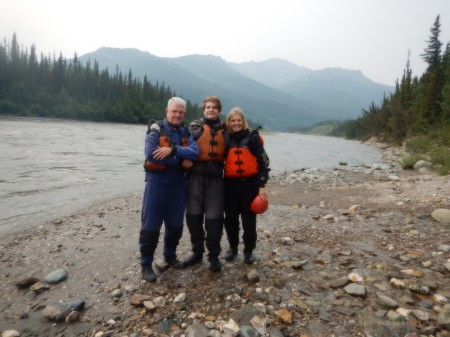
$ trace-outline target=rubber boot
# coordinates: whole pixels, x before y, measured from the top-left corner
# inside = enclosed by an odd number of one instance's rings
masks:
[[[200,254],[194,253],[184,261],[183,262],[183,268],[191,266],[202,263],[203,255],[204,254]]]
[[[230,248],[225,257],[225,260],[228,261],[233,261],[236,257],[238,253],[238,252],[237,248]]]
[[[166,226],[166,230],[164,236],[164,256],[166,263],[176,269],[184,269],[184,263],[178,260],[176,254],[176,249],[179,243],[179,241],[182,235],[183,230],[183,226],[177,227],[170,227]]]
[[[223,218],[219,218],[217,219],[205,219],[205,225],[206,233],[205,244],[208,250],[208,256],[211,260],[211,258],[218,258],[221,252],[221,241],[223,230]]]
[[[248,264],[252,264],[255,260],[252,254],[252,252],[244,252],[244,263]]]
[[[203,258],[204,249],[205,233],[203,227],[203,215],[192,215],[186,214],[186,223],[190,233],[190,237],[191,241],[193,254],[183,262],[184,267],[186,267],[201,263]]]
[[[150,282],[154,282],[157,280],[157,276],[152,268],[152,264],[155,251],[158,243],[159,237],[159,231],[150,231],[141,229],[139,237],[139,242],[141,257],[142,277],[145,281]]]
[[[209,270],[213,272],[220,272],[222,267],[222,265],[218,257],[210,257],[209,260],[210,263]]]
[[[153,270],[151,265],[142,265],[142,277],[145,281],[150,282],[156,282],[157,278],[157,276],[155,272]]]
[[[176,269],[181,269],[185,268],[185,266],[184,262],[180,261],[176,256],[165,256],[165,262],[171,266]]]

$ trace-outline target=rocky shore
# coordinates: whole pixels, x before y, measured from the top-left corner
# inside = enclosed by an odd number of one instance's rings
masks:
[[[254,265],[243,264],[241,251],[235,262],[225,263],[221,273],[208,272],[208,263],[182,270],[171,269],[161,261],[156,261],[159,280],[152,285],[141,280],[137,242],[140,224],[141,195],[133,195],[109,201],[43,225],[37,229],[15,233],[0,239],[0,256],[2,268],[0,275],[0,331],[3,336],[127,336],[218,337],[233,336],[252,337],[387,336],[391,337],[450,336],[450,179],[424,169],[404,172],[397,163],[398,155],[390,149],[385,149],[385,162],[361,167],[348,167],[344,162],[331,170],[324,171],[311,168],[282,174],[272,178],[267,186],[270,199],[270,209],[258,218],[258,241]],[[190,252],[189,236],[186,229],[179,248],[179,258],[186,258]],[[157,250],[157,258],[162,258],[162,243]],[[222,242],[223,253],[228,249],[225,237]]]

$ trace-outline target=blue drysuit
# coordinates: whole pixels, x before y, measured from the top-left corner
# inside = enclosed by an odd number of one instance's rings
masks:
[[[181,164],[184,159],[196,160],[199,153],[198,145],[192,138],[191,134],[183,126],[176,128],[169,125],[165,118],[160,126],[165,129],[169,134],[173,149],[172,154],[162,160],[154,160],[152,153],[160,146],[160,136],[161,132],[155,124],[147,135],[145,142],[145,158],[153,163],[165,165],[165,169],[158,171],[146,171],[146,184],[144,194],[142,212],[142,226],[139,239],[142,265],[152,265],[153,257],[158,243],[160,231],[163,221],[165,225],[164,244],[163,256],[168,257],[176,256],[176,249],[183,232],[183,220],[187,199],[187,186],[184,171]],[[181,146],[181,140],[183,136],[188,136],[188,146]]]

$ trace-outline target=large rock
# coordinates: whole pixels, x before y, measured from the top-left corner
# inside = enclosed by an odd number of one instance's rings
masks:
[[[424,160],[418,160],[414,165],[414,170],[420,170],[422,168],[430,169],[432,166],[433,165],[429,162]]]
[[[450,330],[450,304],[446,304],[443,308],[439,314],[438,318],[438,322],[442,328],[447,329],[445,330]]]
[[[447,224],[450,224],[450,210],[446,209],[437,209],[432,212],[431,217],[438,221],[439,222]]]

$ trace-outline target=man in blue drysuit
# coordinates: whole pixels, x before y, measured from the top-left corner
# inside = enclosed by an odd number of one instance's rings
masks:
[[[197,159],[199,152],[198,144],[193,140],[188,128],[183,125],[186,106],[186,102],[178,97],[173,97],[168,102],[165,119],[152,124],[147,133],[145,144],[145,154],[146,184],[144,193],[142,213],[142,226],[139,238],[139,243],[141,256],[142,278],[149,282],[155,282],[158,278],[152,268],[153,260],[163,221],[165,226],[163,254],[166,262],[173,267],[179,269],[184,268],[183,263],[177,259],[176,249],[182,236],[184,215],[187,199],[187,187],[185,177],[185,171],[191,164],[190,160]]]

